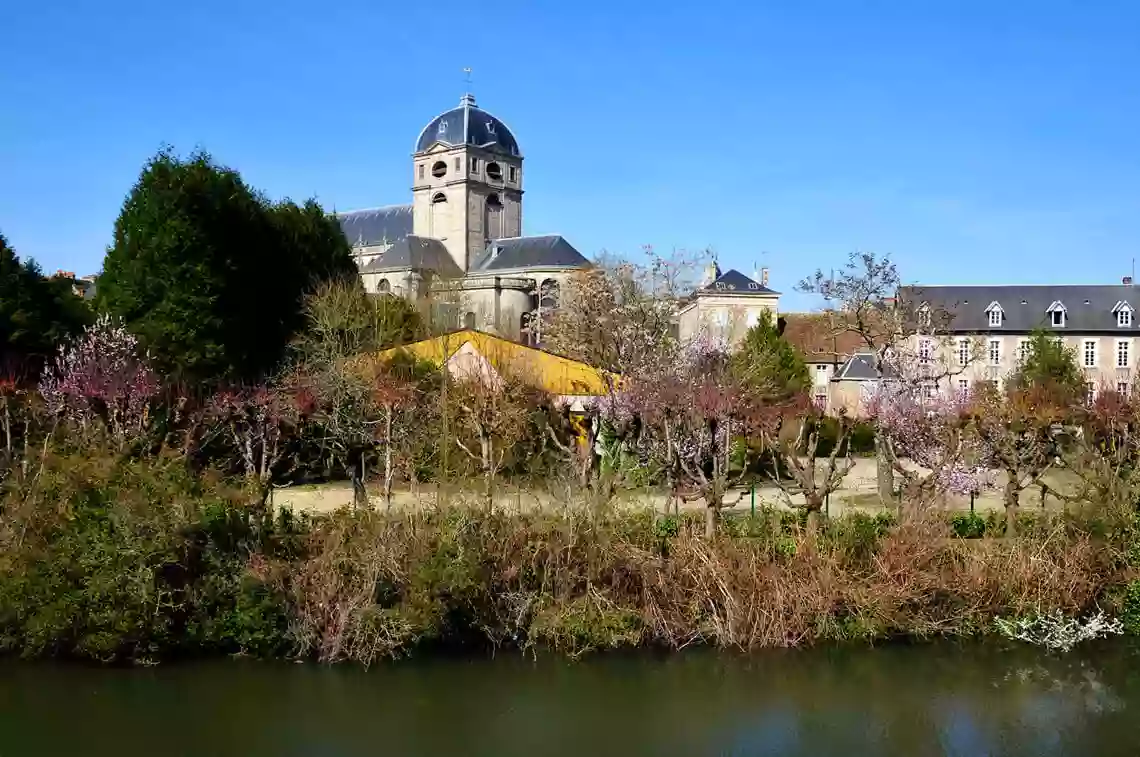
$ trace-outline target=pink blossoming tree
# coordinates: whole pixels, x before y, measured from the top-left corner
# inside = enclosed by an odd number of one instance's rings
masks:
[[[902,481],[903,504],[915,507],[930,503],[939,493],[948,492],[963,495],[981,491],[993,485],[991,472],[986,463],[991,455],[984,441],[971,428],[972,399],[969,392],[946,392],[922,383],[899,377],[880,380],[863,398],[865,412],[876,424],[882,437],[880,446]]]
[[[700,338],[677,350],[673,361],[662,361],[644,366],[636,375],[625,375],[612,418],[616,425],[627,423],[636,428],[637,446],[644,457],[664,472],[672,499],[703,499],[706,505],[706,537],[713,537],[726,493],[746,474],[747,447],[737,442],[747,431],[749,417],[746,392],[732,371],[729,355],[724,345],[708,338]]]
[[[104,315],[73,342],[61,346],[55,359],[46,368],[38,387],[49,411],[62,421],[71,424],[90,442],[93,434],[105,433],[117,448],[122,449],[129,443],[145,435],[149,429],[151,403],[159,393],[160,385],[157,376],[140,354],[137,341],[118,320]]]

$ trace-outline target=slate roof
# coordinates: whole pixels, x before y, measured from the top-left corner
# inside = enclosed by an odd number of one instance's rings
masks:
[[[353,211],[335,214],[351,246],[358,247],[393,243],[410,235],[413,230],[412,204],[408,204]]]
[[[1119,303],[1126,303],[1133,309],[1140,309],[1140,286],[1121,285],[1010,285],[988,286],[932,286],[902,287],[900,297],[916,303],[928,303],[930,307],[944,310],[952,316],[948,327],[951,332],[991,332],[1026,333],[1038,328],[1060,332],[1091,332],[1134,333],[1140,331],[1140,313],[1134,314],[1131,327],[1119,328],[1114,310]],[[1065,327],[1052,327],[1048,311],[1054,302],[1060,302],[1066,310]],[[1000,306],[1004,314],[1001,327],[990,327],[987,309],[995,302]]]
[[[734,269],[730,270],[722,274],[709,284],[697,290],[699,293],[719,294],[748,295],[778,295],[779,293],[763,285]]]
[[[587,268],[591,263],[560,235],[545,235],[497,239],[491,242],[486,249],[477,256],[470,268],[470,272],[481,272],[506,270],[531,267],[546,268]]]
[[[839,381],[847,380],[868,381],[877,379],[878,375],[875,369],[875,355],[865,351],[861,351],[852,355],[835,374],[834,380]],[[894,374],[888,366],[884,366],[883,376],[889,378]]]
[[[501,120],[476,106],[473,95],[465,94],[461,99],[460,105],[437,116],[422,130],[415,147],[415,152],[422,153],[438,142],[450,145],[466,144],[513,156],[520,156],[519,146],[513,134]]]
[[[362,268],[361,273],[375,273],[393,270],[415,269],[432,271],[445,278],[454,278],[462,276],[462,271],[454,261],[441,241],[412,235],[408,235]]]

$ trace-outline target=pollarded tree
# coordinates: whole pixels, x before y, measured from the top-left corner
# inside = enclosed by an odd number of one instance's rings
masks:
[[[943,493],[966,495],[992,487],[989,447],[973,425],[977,392],[942,391],[921,380],[926,368],[919,358],[900,350],[889,356],[885,367],[888,377],[877,382],[863,398],[863,412],[875,424],[879,437],[877,450],[902,480],[902,504],[912,509],[930,502]]]
[[[302,298],[315,281],[356,274],[350,248],[335,220],[323,213],[315,203],[272,205],[247,185],[235,171],[215,164],[205,152],[182,159],[165,150],[149,160],[125,201],[114,230],[114,241],[107,253],[96,296],[99,308],[121,316],[166,373],[189,380],[258,380],[278,367],[286,346],[303,324]]]
[[[1005,473],[1003,497],[1006,515],[1006,536],[1014,536],[1021,493],[1029,487],[1042,482],[1043,476],[1061,460],[1064,424],[1073,417],[1073,407],[1057,384],[1047,383],[1043,385],[1013,386],[1002,392],[989,385],[984,385],[972,394],[972,433],[980,442],[984,463]]]
[[[747,474],[749,449],[739,441],[751,432],[755,415],[751,395],[731,367],[731,358],[724,346],[711,340],[700,338],[680,349],[673,360],[643,369],[639,374],[624,376],[615,407],[615,423],[626,423],[636,430],[637,446],[645,457],[665,474],[671,499],[703,499],[706,509],[706,537],[714,536],[725,496]]]
[[[549,398],[539,391],[508,371],[499,372],[470,370],[462,373],[450,382],[445,399],[451,406],[449,415],[455,420],[450,430],[456,445],[475,465],[483,480],[483,497],[488,512],[492,511],[495,482],[510,452],[520,446],[531,435],[540,433],[533,421],[536,410],[549,404]]]

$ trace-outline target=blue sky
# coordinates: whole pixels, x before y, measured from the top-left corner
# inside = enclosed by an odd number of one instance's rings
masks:
[[[55,0],[0,8],[0,229],[22,255],[37,258],[47,270],[97,271],[120,205],[144,161],[165,143],[184,153],[202,146],[273,198],[315,196],[328,207],[342,210],[410,201],[410,151],[422,126],[464,93],[462,67],[471,66],[478,103],[511,125],[526,157],[525,233],[562,233],[588,257],[603,250],[635,255],[647,243],[660,250],[713,247],[724,267],[769,266],[772,286],[786,292],[817,267],[836,267],[857,249],[891,254],[905,280],[926,283],[1109,283],[1128,273],[1140,250],[1140,3],[1031,0],[718,2],[325,2],[202,0],[180,3]],[[810,304],[803,296],[788,296],[783,307]]]

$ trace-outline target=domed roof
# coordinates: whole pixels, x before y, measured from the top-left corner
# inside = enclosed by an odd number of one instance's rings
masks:
[[[473,95],[465,94],[462,98],[459,106],[443,113],[432,120],[422,131],[417,141],[415,152],[424,152],[437,142],[453,146],[466,144],[513,156],[520,156],[518,144],[512,133],[502,121],[476,106]]]

